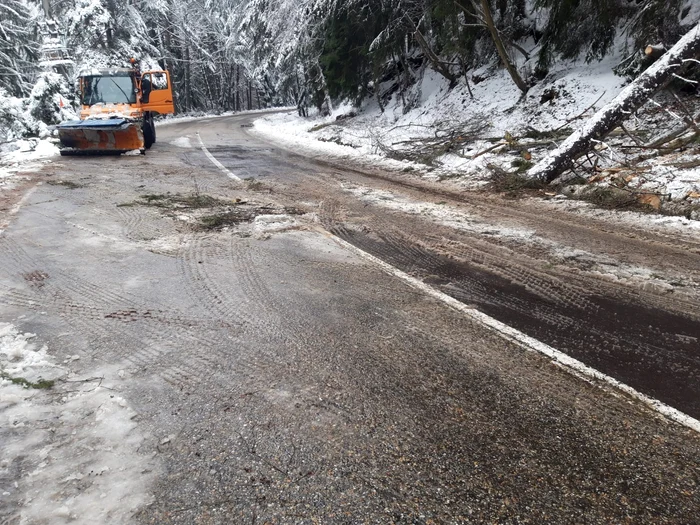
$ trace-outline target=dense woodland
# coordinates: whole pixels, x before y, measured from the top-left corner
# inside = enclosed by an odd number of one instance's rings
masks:
[[[28,98],[47,66],[41,64],[42,40],[47,35],[46,9],[55,20],[58,33],[75,63],[74,73],[87,66],[120,65],[131,56],[139,57],[145,65],[167,67],[173,74],[179,111],[239,110],[288,103],[329,112],[335,100],[350,99],[356,102],[372,97],[382,104],[390,94],[399,94],[407,108],[413,105],[409,89],[430,68],[441,75],[452,85],[473,83],[496,68],[505,67],[521,92],[544,80],[553,62],[564,59],[597,60],[614,51],[621,56],[618,73],[633,78],[648,65],[640,50],[651,44],[670,48],[697,20],[700,0],[125,0],[43,0],[4,0],[0,4],[0,97]]]

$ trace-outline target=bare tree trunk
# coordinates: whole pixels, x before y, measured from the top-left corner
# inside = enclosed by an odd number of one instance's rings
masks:
[[[484,20],[495,44],[499,55],[515,84],[523,93],[527,93],[528,87],[511,61],[504,44],[495,25],[488,2],[488,0],[481,0],[481,9],[483,13]]]
[[[192,101],[193,100],[192,93],[191,80],[190,59],[189,46],[186,44],[184,44],[184,51],[183,55],[184,59],[184,72],[185,108],[186,111],[191,111],[193,106]]]
[[[316,58],[316,66],[321,84],[321,88],[324,95],[324,99],[323,104],[321,109],[321,113],[325,115],[331,115],[333,111],[333,106],[325,76],[319,61]]]
[[[566,170],[572,167],[575,160],[593,147],[595,141],[600,141],[612,131],[632,113],[638,109],[675,74],[679,71],[686,62],[696,59],[700,54],[700,24],[698,24],[656,62],[620,93],[616,98],[601,109],[580,129],[575,132],[558,148],[530,170],[529,175],[549,183]]]
[[[450,89],[456,85],[456,79],[449,69],[439,58],[431,48],[418,28],[414,26],[415,28],[414,35],[418,43],[433,67],[433,69],[450,82]]]
[[[235,80],[235,101],[234,105],[236,113],[241,111],[240,85],[240,68],[238,64],[236,65]]]
[[[385,113],[385,107],[382,98],[380,90],[380,83],[378,79],[376,79],[375,82],[375,90],[374,88],[376,100],[379,106],[381,113]]]
[[[399,91],[402,102],[403,107],[406,108],[406,103],[405,94],[410,86],[410,80],[411,80],[408,62],[405,56],[403,48],[399,56],[399,60],[403,70],[400,89]]]
[[[465,79],[465,83],[469,93],[471,99],[475,99],[473,94],[468,76],[468,72],[466,64],[464,61],[463,57],[459,54],[459,59],[461,67],[463,71],[463,74]]]
[[[52,18],[52,12],[50,0],[42,0],[42,6],[44,11],[45,17],[48,20]]]
[[[299,73],[298,68],[295,68],[295,74],[297,90],[296,103],[297,101],[297,110],[300,117],[307,117],[306,104],[306,84],[302,85],[299,79]]]

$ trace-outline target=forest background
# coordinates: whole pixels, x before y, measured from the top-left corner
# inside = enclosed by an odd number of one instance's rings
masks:
[[[347,99],[359,104],[370,97],[383,104],[396,93],[408,110],[419,101],[411,88],[431,69],[445,78],[450,86],[480,82],[491,70],[505,66],[521,92],[546,79],[551,65],[558,60],[577,59],[594,63],[614,51],[622,56],[615,71],[626,78],[636,77],[649,63],[640,50],[651,44],[669,48],[700,18],[699,0],[140,0],[43,0],[57,24],[58,35],[75,62],[74,74],[86,67],[123,66],[130,57],[140,58],[145,67],[167,67],[173,74],[178,111],[226,111],[295,104],[329,112],[334,101]],[[42,39],[47,36],[46,17],[40,0],[4,0],[0,5],[0,113],[7,124],[11,106],[32,105],[34,116],[50,125],[55,117],[41,105],[51,104],[57,91],[71,98],[70,82],[63,83],[42,64]]]

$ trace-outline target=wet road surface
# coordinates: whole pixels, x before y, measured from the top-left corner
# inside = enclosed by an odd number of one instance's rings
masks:
[[[44,170],[36,187],[0,238],[0,315],[46,343],[59,360],[79,355],[70,365],[75,374],[104,375],[137,412],[137,428],[146,437],[135,453],[149,462],[148,502],[133,509],[133,523],[694,523],[700,508],[700,437],[620,393],[572,375],[540,355],[517,346],[343,248],[331,233],[442,291],[695,417],[700,416],[698,295],[693,283],[700,282],[700,254],[692,238],[667,238],[625,227],[590,224],[562,212],[552,213],[551,224],[538,226],[537,235],[591,253],[615,254],[621,265],[648,266],[671,281],[682,273],[686,284],[672,295],[594,276],[581,258],[561,260],[543,245],[431,221],[430,217],[357,197],[372,191],[435,203],[525,228],[541,222],[541,213],[527,204],[502,202],[489,196],[453,194],[403,176],[345,170],[282,150],[249,133],[247,116],[175,124],[158,129],[159,141],[145,157],[61,159]],[[34,459],[3,464],[0,489],[9,493],[0,509],[0,518],[15,524],[26,506]],[[85,489],[83,480],[60,478],[47,489],[58,506]],[[198,147],[197,131],[213,156],[244,182],[228,179]],[[4,428],[0,438],[16,439],[22,429]]]

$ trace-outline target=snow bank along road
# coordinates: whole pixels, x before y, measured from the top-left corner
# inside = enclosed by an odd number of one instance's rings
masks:
[[[144,157],[63,158],[33,176],[33,188],[0,236],[0,321],[0,382],[0,522],[5,523],[576,523],[694,523],[700,508],[700,434],[664,417],[624,392],[576,375],[501,336],[441,299],[447,296],[552,347],[695,419],[700,418],[700,245],[696,234],[660,227],[650,229],[556,208],[546,203],[504,201],[493,196],[450,192],[404,174],[364,173],[283,150],[250,132],[248,116],[175,123],[158,129],[159,143]],[[38,389],[40,376],[56,381],[49,389]],[[416,281],[440,293],[426,293]]]

